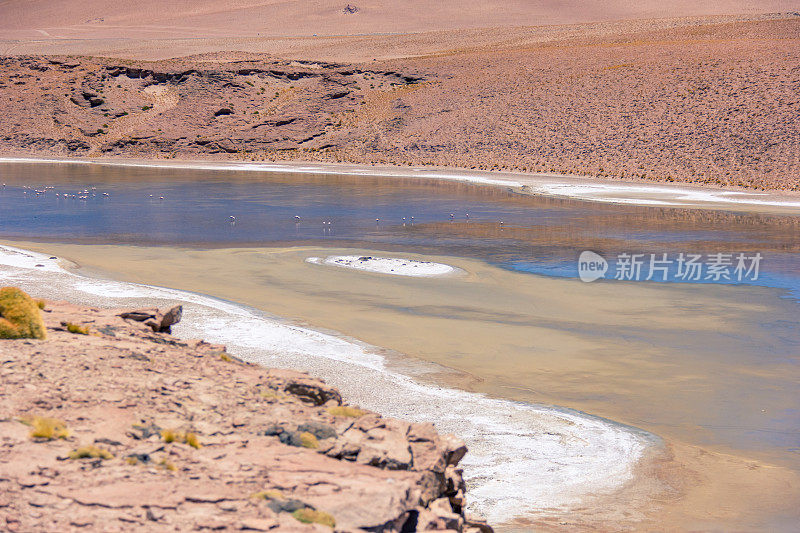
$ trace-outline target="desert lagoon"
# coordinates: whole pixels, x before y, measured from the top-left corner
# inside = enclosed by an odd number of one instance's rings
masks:
[[[647,498],[676,523],[706,527],[730,525],[784,529],[795,520],[800,452],[798,291],[800,287],[800,219],[791,216],[602,204],[524,195],[516,190],[420,179],[89,165],[4,163],[0,168],[5,186],[0,194],[0,235],[14,247],[46,253],[41,257],[5,249],[4,283],[20,284],[43,295],[105,303],[214,297],[194,303],[217,311],[203,323],[190,309],[182,334],[222,340],[264,363],[307,368],[333,381],[356,401],[394,416],[438,419],[442,430],[465,433],[475,454],[471,487],[477,508],[497,520],[556,522],[567,512],[580,521],[633,519],[587,503],[595,497],[616,498],[635,516],[636,498]],[[762,254],[758,279],[670,283],[604,280],[586,284],[577,279],[577,256],[590,249],[611,260],[621,254]],[[453,266],[463,275],[430,278],[387,275],[307,262],[308,258],[336,255],[408,258]],[[67,272],[50,255],[75,262]],[[535,455],[519,443],[541,446]],[[532,416],[526,405],[545,409]]]

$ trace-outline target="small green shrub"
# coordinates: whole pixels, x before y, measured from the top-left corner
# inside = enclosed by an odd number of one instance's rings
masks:
[[[94,446],[84,446],[86,447],[81,447],[69,453],[69,459],[95,458],[99,458],[103,460],[108,460],[114,457],[108,450]]]
[[[343,417],[358,418],[367,414],[367,412],[358,408],[349,406],[337,406],[327,409],[330,415]]]
[[[5,287],[0,290],[0,338],[12,339],[21,338],[29,338],[46,339],[46,330],[40,312],[39,303],[31,298],[23,291],[15,287]]]
[[[292,515],[295,519],[303,523],[311,524],[312,522],[333,528],[335,527],[335,520],[333,516],[327,513],[321,511],[313,510],[309,508],[305,508],[303,509],[299,509],[293,512]]]

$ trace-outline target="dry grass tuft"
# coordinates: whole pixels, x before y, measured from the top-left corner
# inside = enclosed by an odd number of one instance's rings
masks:
[[[172,430],[162,430],[161,435],[162,439],[167,443],[171,443],[177,440],[178,436],[178,433]]]
[[[319,448],[319,443],[317,437],[311,433],[307,432],[302,432],[299,436],[301,443],[303,447],[311,449],[315,449]]]
[[[69,322],[63,322],[62,325],[66,328],[68,332],[75,334],[85,335],[89,335],[89,328],[86,326],[82,326]]]
[[[286,397],[286,396],[275,391],[271,390],[260,390],[259,395],[264,399],[270,401],[277,401],[282,399]]]
[[[328,409],[328,413],[334,416],[347,417],[354,418],[358,418],[367,414],[367,411],[362,410],[358,408],[350,406],[336,406]]]
[[[69,459],[98,458],[104,460],[108,460],[114,457],[108,450],[94,446],[83,446],[69,453]]]
[[[281,500],[285,499],[284,495],[280,490],[276,489],[268,489],[270,490],[261,491],[256,493],[251,496],[256,499],[275,500]]]
[[[198,438],[198,436],[194,433],[189,432],[184,434],[184,442],[195,449],[200,449],[201,445]]]
[[[333,516],[325,512],[313,510],[309,508],[299,509],[293,512],[292,516],[300,522],[309,524],[314,523],[323,525],[331,528],[335,528],[335,520]]]
[[[0,290],[0,338],[11,339],[28,338],[46,339],[46,331],[38,303],[17,287],[5,287]]]
[[[173,463],[169,461],[165,458],[162,458],[157,464],[161,467],[169,471],[173,472],[177,470],[177,468]]]
[[[161,431],[161,438],[167,443],[174,443],[172,442],[184,443],[198,450],[202,446],[197,435],[192,432],[184,432],[166,429]]]
[[[20,420],[23,423],[32,427],[30,437],[34,439],[54,440],[55,439],[66,439],[70,435],[65,423],[59,419],[43,417],[34,417],[32,418]]]

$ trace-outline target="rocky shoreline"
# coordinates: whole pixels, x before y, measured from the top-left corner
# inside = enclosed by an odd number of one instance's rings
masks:
[[[467,449],[455,436],[439,435],[431,424],[408,423],[346,405],[337,390],[304,373],[264,368],[237,360],[218,345],[174,339],[167,331],[180,317],[179,307],[163,313],[156,310],[102,310],[58,302],[43,302],[47,339],[0,340],[0,528],[11,531],[94,530],[180,530],[403,531],[448,530],[476,533],[493,531],[484,521],[465,515],[465,487],[458,464]]]

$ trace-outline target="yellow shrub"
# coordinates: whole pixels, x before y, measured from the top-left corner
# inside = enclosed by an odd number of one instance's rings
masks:
[[[280,500],[284,499],[284,495],[280,490],[274,489],[269,490],[261,491],[257,493],[253,494],[253,498],[269,500]]]
[[[5,287],[0,290],[0,338],[12,339],[17,338],[33,338],[42,339],[46,338],[46,331],[37,302],[31,298],[23,291],[15,287]]]
[[[195,449],[200,449],[201,445],[197,436],[195,433],[184,433],[184,442]]]
[[[166,443],[170,443],[175,442],[184,443],[198,450],[202,445],[200,444],[198,436],[194,433],[190,432],[182,432],[171,430],[161,430],[161,436]]]
[[[302,509],[298,509],[292,513],[293,517],[299,521],[305,523],[315,523],[334,528],[335,526],[335,520],[333,516],[325,512],[313,510],[309,508]]]
[[[282,398],[282,395],[281,395],[276,392],[271,390],[266,390],[268,391],[260,391],[259,393],[262,398],[269,400],[278,400]]]
[[[316,449],[320,446],[317,439],[316,436],[311,433],[307,432],[302,432],[299,436],[301,443],[303,447],[312,449]]]
[[[331,415],[345,417],[358,418],[365,415],[367,412],[358,408],[349,406],[336,406],[328,409],[328,411]]]
[[[86,446],[77,449],[69,453],[69,459],[94,458],[99,458],[105,460],[112,459],[114,456],[107,450],[94,446]]]
[[[61,324],[66,327],[67,331],[74,334],[89,335],[89,328],[87,327],[68,322],[65,322]]]
[[[164,458],[160,461],[159,461],[158,465],[164,468],[169,471],[176,471],[177,467],[172,463],[165,458]]]
[[[55,418],[35,417],[23,422],[33,427],[30,434],[31,438],[51,440],[56,439],[65,439],[69,437],[69,433],[64,422]]]

